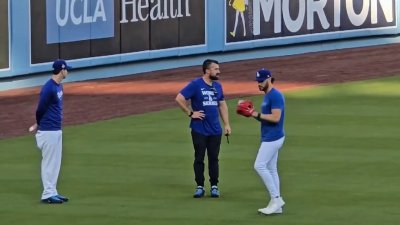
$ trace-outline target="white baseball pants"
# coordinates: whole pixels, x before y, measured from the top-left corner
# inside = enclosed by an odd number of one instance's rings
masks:
[[[41,199],[46,199],[52,196],[58,195],[56,187],[61,165],[62,151],[62,131],[41,131],[39,130],[36,134],[36,140],[38,148],[42,151],[41,174],[42,181],[44,190],[43,191]]]
[[[269,193],[272,198],[280,197],[280,184],[279,177],[277,169],[278,154],[284,142],[285,137],[284,137],[272,142],[262,142],[257,155],[254,165],[255,169],[261,178]]]

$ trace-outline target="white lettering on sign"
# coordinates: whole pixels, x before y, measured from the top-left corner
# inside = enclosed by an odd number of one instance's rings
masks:
[[[307,30],[313,30],[318,20],[322,28],[326,30],[335,27],[340,27],[344,17],[346,17],[354,27],[360,27],[368,21],[372,24],[376,24],[379,22],[393,23],[394,19],[394,13],[395,1],[391,0],[333,0],[333,7],[326,7],[329,0],[253,0],[253,35],[260,35],[261,31],[261,24],[264,20],[265,23],[273,21],[274,33],[282,33],[282,27],[286,27],[287,30],[293,33],[297,32],[306,24]],[[378,12],[382,13],[385,21],[377,21],[383,17],[378,17]],[[355,2],[361,7],[361,9],[355,8]],[[342,5],[345,1],[344,8],[344,13],[342,10]],[[293,7],[294,2],[299,7]],[[333,10],[333,12],[328,12],[328,10]],[[329,21],[334,21],[331,25]]]
[[[141,21],[145,21],[149,19],[153,21],[156,20],[161,20],[178,18],[183,17],[190,17],[190,0],[121,0],[121,18],[120,23],[136,22]],[[132,18],[127,18],[127,10],[131,9],[132,14]],[[150,3],[154,3],[150,7]]]
[[[85,23],[93,23],[100,19],[103,21],[107,21],[104,4],[103,0],[97,0],[95,8],[93,12],[90,11],[89,0],[56,0],[56,19],[59,26],[62,27],[66,25],[70,19],[73,24],[78,25]],[[64,10],[63,14],[61,10],[61,6],[63,6]],[[80,3],[83,7],[77,7]],[[64,5],[61,4],[63,1]]]

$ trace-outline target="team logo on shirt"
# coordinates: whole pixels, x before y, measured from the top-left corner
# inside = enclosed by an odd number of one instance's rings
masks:
[[[59,100],[62,100],[63,93],[62,89],[61,91],[57,92],[57,97],[58,95]]]
[[[203,99],[203,106],[217,106],[218,104],[217,100],[217,96],[215,96],[215,92],[213,91],[202,91]]]

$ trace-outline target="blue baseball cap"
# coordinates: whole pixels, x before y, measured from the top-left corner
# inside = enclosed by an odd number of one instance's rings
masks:
[[[54,71],[60,71],[64,69],[69,70],[73,68],[69,66],[68,66],[65,60],[61,59],[58,59],[53,62],[53,66],[52,66]]]
[[[258,71],[257,70],[256,77],[256,81],[260,83],[266,80],[267,79],[272,77],[272,73],[267,69],[266,69],[263,68]]]

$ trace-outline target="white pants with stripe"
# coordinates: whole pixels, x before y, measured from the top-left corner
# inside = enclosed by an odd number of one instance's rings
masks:
[[[254,165],[255,169],[261,178],[271,197],[271,198],[280,197],[280,182],[278,173],[277,168],[278,154],[284,142],[285,137],[284,137],[272,142],[262,142],[257,155]]]
[[[42,151],[41,173],[42,183],[44,188],[41,199],[46,199],[50,197],[58,194],[57,189],[57,182],[60,170],[61,165],[62,151],[62,130],[54,131],[41,131],[39,130],[36,134],[36,140],[38,148]]]

